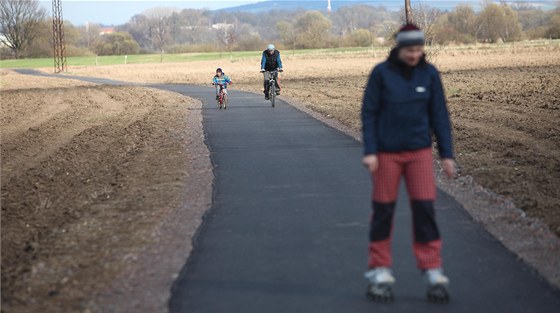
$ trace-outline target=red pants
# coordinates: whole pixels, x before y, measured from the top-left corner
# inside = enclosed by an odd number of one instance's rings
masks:
[[[374,182],[373,195],[373,215],[371,220],[369,254],[368,266],[372,268],[377,267],[390,267],[392,262],[391,249],[391,238],[393,218],[401,177],[404,175],[413,215],[414,239],[413,249],[417,260],[417,266],[423,270],[441,267],[441,241],[439,231],[435,220],[434,203],[436,195],[436,190],[432,164],[432,148],[427,148],[419,150],[391,153],[382,152],[378,154],[379,165],[377,171],[373,177]]]

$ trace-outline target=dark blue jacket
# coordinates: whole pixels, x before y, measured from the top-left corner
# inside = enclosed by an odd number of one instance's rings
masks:
[[[262,54],[261,63],[261,69],[264,70],[269,71],[273,71],[279,68],[283,68],[279,50],[275,50],[273,54],[272,55],[267,51],[269,50],[264,50]]]
[[[378,152],[391,152],[410,151],[432,146],[432,132],[437,140],[439,153],[442,158],[453,158],[451,127],[445,96],[439,73],[434,66],[424,61],[414,68],[407,67],[396,59],[396,52],[392,52],[390,58],[373,69],[365,91],[362,109],[364,155],[376,154]]]

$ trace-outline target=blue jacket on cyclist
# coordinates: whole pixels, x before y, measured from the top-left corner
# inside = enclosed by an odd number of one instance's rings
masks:
[[[261,70],[268,71],[272,71],[283,68],[282,67],[282,63],[280,53],[280,51],[276,50],[274,46],[274,45],[271,44],[267,49],[263,51],[262,55],[261,64]]]
[[[219,94],[220,88],[221,85],[225,89],[227,89],[227,85],[232,83],[232,82],[229,76],[228,76],[224,73],[223,72],[221,68],[216,69],[216,75],[214,76],[212,80],[212,84],[215,85],[216,89],[216,97],[217,99]]]
[[[273,44],[269,44],[266,50],[264,50],[262,54],[261,65],[261,70],[264,74],[264,83],[263,81],[265,98],[268,99],[269,97],[269,86],[270,72],[272,72],[283,67],[279,51],[275,47]],[[280,95],[280,86],[277,78],[275,84],[276,90],[276,94]]]
[[[227,85],[232,83],[232,82],[229,76],[228,76],[224,73],[222,73],[221,76],[215,75],[212,80],[213,84],[218,85],[223,85],[226,89],[227,87]]]

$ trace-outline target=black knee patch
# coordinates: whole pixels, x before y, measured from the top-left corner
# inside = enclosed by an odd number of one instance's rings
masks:
[[[384,240],[389,238],[391,233],[392,226],[394,213],[395,209],[395,202],[389,203],[382,203],[373,201],[373,209],[374,213],[371,221],[369,238],[371,242]]]
[[[435,218],[434,201],[421,201],[415,200],[411,201],[414,229],[414,237],[416,242],[424,243],[440,239],[439,231],[436,223]]]

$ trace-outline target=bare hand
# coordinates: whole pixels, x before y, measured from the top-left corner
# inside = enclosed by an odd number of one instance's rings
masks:
[[[444,171],[448,178],[455,178],[456,172],[456,168],[455,161],[452,159],[443,159],[442,162],[442,166]]]
[[[378,159],[376,155],[367,155],[365,156],[364,156],[362,161],[363,165],[367,168],[370,173],[373,174],[377,171],[378,165]]]

